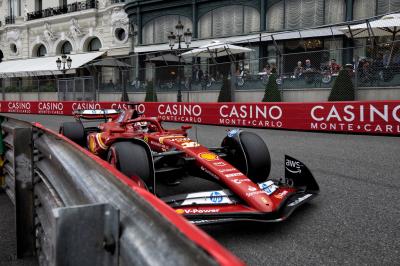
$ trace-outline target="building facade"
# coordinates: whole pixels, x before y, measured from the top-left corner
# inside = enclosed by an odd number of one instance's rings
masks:
[[[369,18],[389,13],[400,11],[400,0],[245,0],[173,0],[169,1],[155,0],[132,0],[124,7],[137,32],[136,36],[138,44],[135,51],[140,54],[167,51],[169,48],[167,44],[169,32],[176,30],[174,28],[178,21],[193,32],[193,47],[197,47],[207,40],[217,39],[233,43],[239,43],[254,50],[254,53],[244,54],[244,64],[248,71],[254,74],[260,72],[265,63],[257,62],[258,58],[276,57],[278,53],[287,54],[286,63],[282,65],[282,72],[292,71],[298,59],[303,61],[309,56],[319,66],[334,57],[340,64],[354,63],[354,54],[341,49],[353,46],[353,42],[348,39],[339,31],[331,31],[328,27],[324,30],[324,25],[328,25]],[[323,29],[314,31],[304,38],[299,34],[293,34],[275,42],[262,40],[256,37],[258,32],[279,34],[280,32],[304,29],[319,27]],[[289,54],[299,54],[307,51],[311,53],[303,58],[298,55],[291,57]],[[357,51],[358,56],[365,56],[366,50]],[[360,45],[365,45],[367,40],[360,40]],[[140,62],[144,62],[146,58],[142,57]],[[141,67],[146,69],[146,65],[142,63]],[[328,51],[323,53],[315,53],[319,51]]]
[[[117,0],[106,0],[98,1],[90,0],[78,2],[69,0],[0,0],[0,15],[1,19],[0,30],[0,57],[2,61],[33,58],[37,57],[54,56],[62,54],[76,54],[97,51],[105,51],[107,56],[127,55],[130,49],[129,34],[129,20],[123,8],[125,1]]]

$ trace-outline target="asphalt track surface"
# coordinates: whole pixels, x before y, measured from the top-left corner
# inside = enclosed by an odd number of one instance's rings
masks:
[[[284,172],[283,157],[287,154],[299,159],[309,167],[320,186],[321,194],[310,203],[305,205],[291,216],[287,221],[280,223],[261,223],[249,222],[207,226],[202,228],[216,239],[224,246],[250,265],[400,265],[400,138],[392,137],[316,133],[259,129],[246,129],[259,134],[268,145],[272,159],[271,177],[281,177]],[[197,125],[198,142],[210,146],[217,146],[225,135],[227,127]],[[21,119],[40,122],[50,128],[57,129],[60,122],[73,119],[68,117],[12,115]],[[0,199],[1,215],[5,209],[9,211],[11,207],[4,208],[3,195]],[[1,241],[1,251],[10,243]],[[4,234],[5,226],[1,224],[0,234]],[[195,138],[195,130],[191,129],[191,137]]]

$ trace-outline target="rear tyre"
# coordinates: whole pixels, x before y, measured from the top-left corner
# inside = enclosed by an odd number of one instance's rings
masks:
[[[107,161],[124,174],[128,177],[136,181],[139,181],[134,177],[139,177],[144,184],[151,190],[154,186],[154,180],[152,172],[152,166],[147,153],[146,149],[142,146],[131,142],[124,141],[112,144],[108,152]]]
[[[269,151],[265,142],[256,134],[251,132],[241,131],[238,136],[225,138],[222,143],[222,147],[226,148],[227,152],[226,160],[245,174],[254,182],[258,183],[266,181],[269,175],[271,167],[271,160]]]
[[[69,139],[81,146],[83,146],[86,144],[85,131],[83,126],[82,123],[78,122],[64,122],[61,126],[59,130],[60,133]]]

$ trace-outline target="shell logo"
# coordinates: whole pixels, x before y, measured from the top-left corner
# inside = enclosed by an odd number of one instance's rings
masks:
[[[179,214],[184,214],[184,210],[182,209],[176,209],[176,213]]]
[[[216,154],[209,152],[203,152],[199,154],[199,157],[205,160],[209,161],[213,161],[218,159],[218,156]]]

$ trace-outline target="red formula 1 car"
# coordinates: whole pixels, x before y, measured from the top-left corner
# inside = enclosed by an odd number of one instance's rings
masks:
[[[143,116],[134,109],[126,110],[83,110],[75,112],[76,122],[63,123],[60,129],[60,133],[88,149],[93,153],[106,160],[127,176],[134,180],[139,186],[152,192],[166,203],[195,224],[206,224],[245,220],[252,220],[273,222],[285,220],[296,208],[315,197],[319,192],[319,186],[306,166],[296,159],[285,155],[285,177],[280,179],[269,178],[271,163],[269,151],[263,140],[256,134],[238,129],[232,129],[222,141],[221,147],[207,148],[188,137],[187,131],[191,126],[183,126],[179,129],[164,129],[157,118]],[[99,119],[103,117],[105,121],[91,128],[85,119]]]

